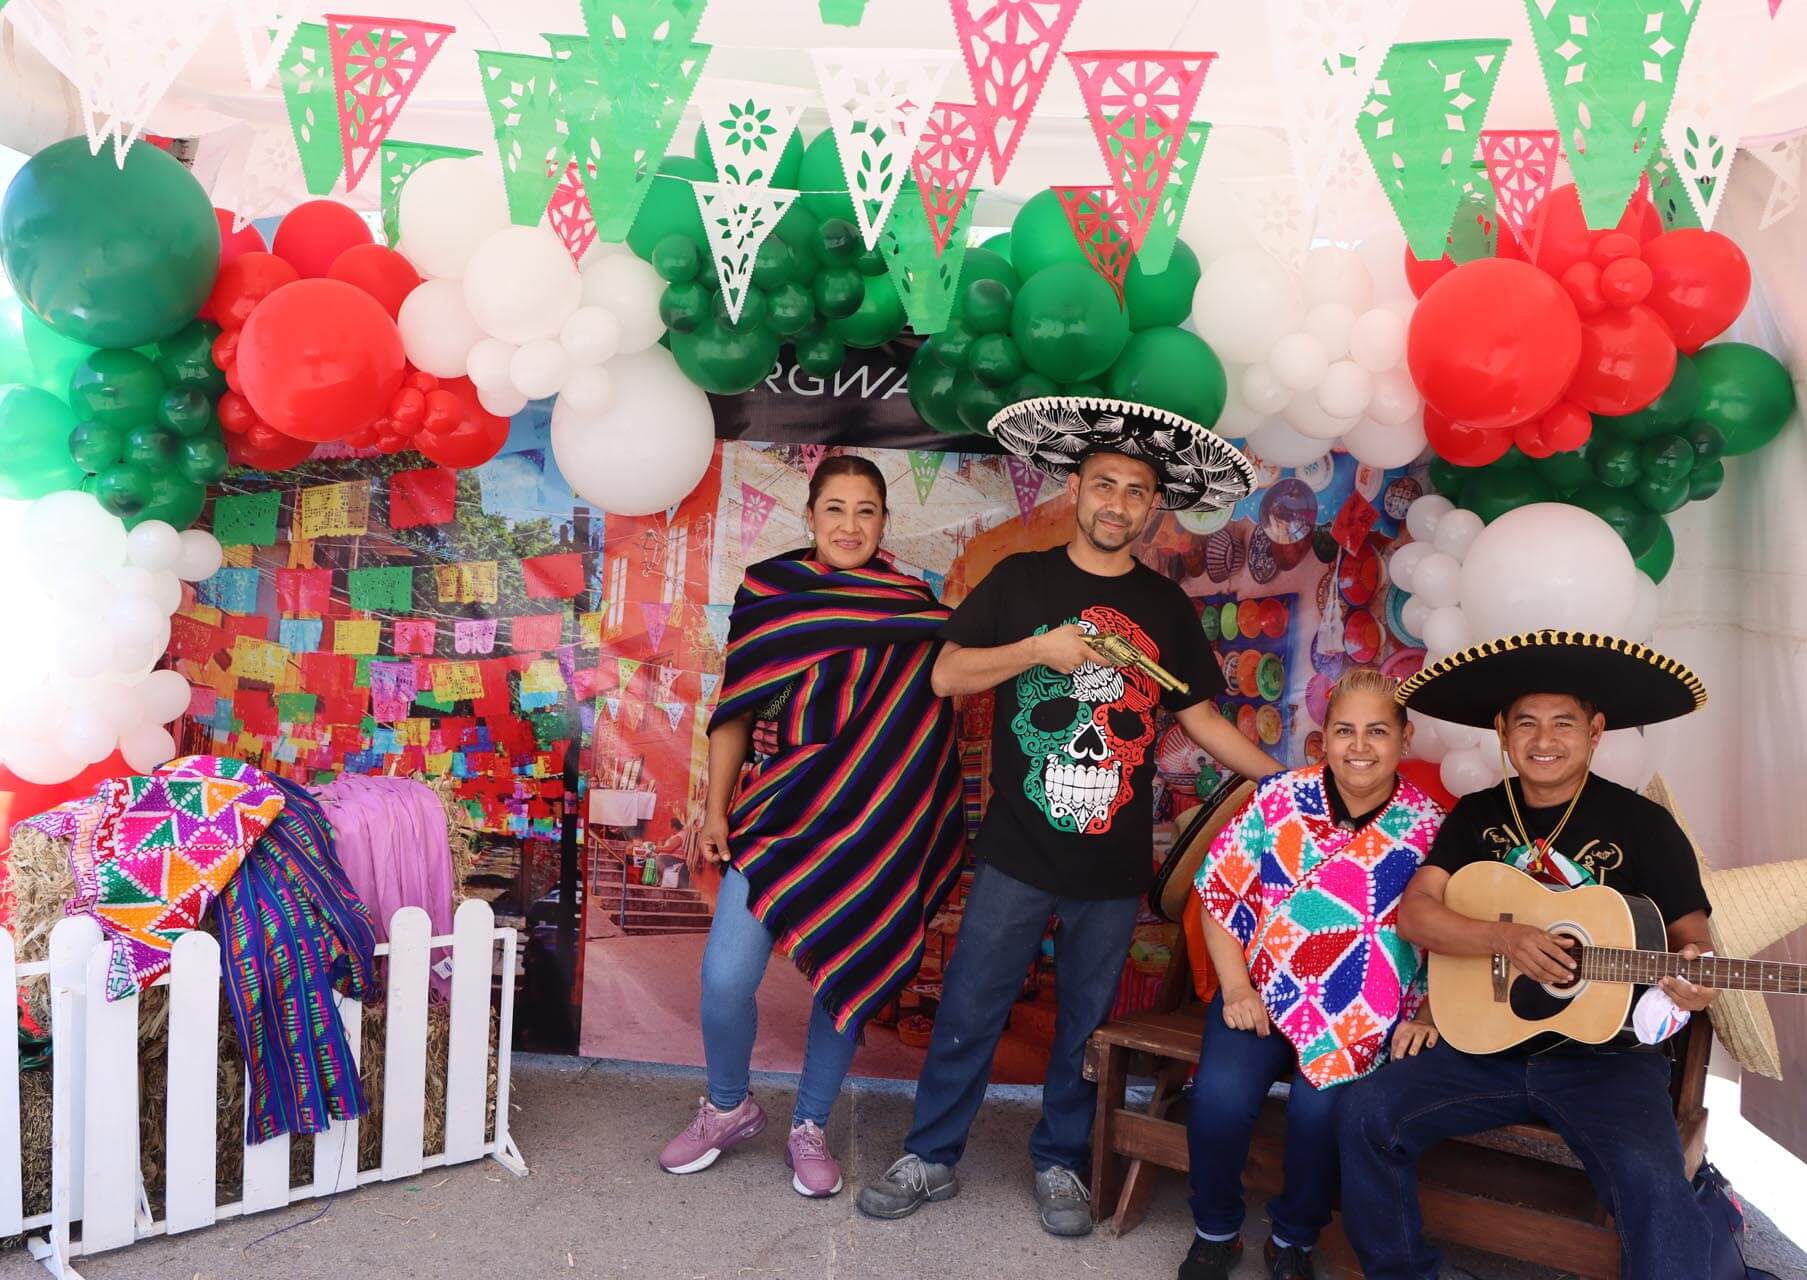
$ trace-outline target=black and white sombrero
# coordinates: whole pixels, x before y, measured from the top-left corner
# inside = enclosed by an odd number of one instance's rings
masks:
[[[1236,448],[1206,428],[1170,411],[1129,401],[1089,396],[1055,396],[1028,399],[1007,406],[990,420],[987,430],[1005,448],[1059,479],[1073,473],[1086,455],[1107,450],[1146,462],[1155,469],[1161,487],[1160,505],[1176,511],[1229,507],[1249,494],[1257,477],[1253,465]]]
[[[1533,693],[1569,694],[1593,704],[1609,728],[1628,728],[1678,718],[1700,708],[1708,698],[1703,682],[1683,664],[1643,645],[1603,634],[1545,630],[1495,639],[1458,652],[1425,667],[1399,685],[1395,698],[1402,704],[1425,715],[1474,727],[1489,728],[1514,700]]]

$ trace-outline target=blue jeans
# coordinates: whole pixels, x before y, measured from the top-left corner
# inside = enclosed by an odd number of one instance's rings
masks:
[[[1188,1135],[1192,1211],[1198,1231],[1216,1239],[1239,1234],[1244,1218],[1243,1175],[1258,1114],[1272,1083],[1295,1074],[1297,1052],[1277,1027],[1265,1037],[1224,1025],[1221,990],[1208,1007],[1198,1072],[1190,1092]],[[1272,1234],[1288,1244],[1311,1247],[1330,1218],[1337,1185],[1336,1118],[1347,1085],[1318,1089],[1301,1076],[1292,1078],[1286,1112],[1283,1191],[1267,1204]]]
[[[1105,1018],[1117,994],[1140,899],[1087,900],[1064,897],[1031,887],[984,863],[977,868],[961,925],[960,938],[946,974],[931,1041],[915,1097],[913,1123],[904,1149],[928,1162],[952,1165],[962,1156],[970,1127],[982,1103],[998,1041],[1052,916],[1061,920],[1055,943],[1056,1024],[1043,1091],[1042,1113],[1029,1144],[1034,1168],[1088,1169],[1096,1087],[1081,1076],[1084,1043]]]
[[[700,1000],[709,1101],[724,1111],[739,1106],[749,1093],[749,1069],[759,1016],[755,997],[776,939],[748,908],[749,885],[742,872],[731,868],[725,873],[702,963]],[[793,1126],[807,1120],[825,1126],[855,1053],[856,1038],[837,1032],[832,1017],[819,1001],[813,1001],[804,1060],[795,1103]]]
[[[1343,1226],[1369,1280],[1424,1280],[1438,1276],[1438,1253],[1424,1242],[1416,1169],[1421,1152],[1446,1139],[1516,1123],[1542,1122],[1555,1129],[1579,1158],[1621,1235],[1621,1275],[1628,1280],[1701,1280],[1709,1274],[1709,1226],[1688,1185],[1669,1092],[1670,1061],[1654,1051],[1468,1055],[1444,1044],[1386,1066],[1351,1086],[1340,1117]]]

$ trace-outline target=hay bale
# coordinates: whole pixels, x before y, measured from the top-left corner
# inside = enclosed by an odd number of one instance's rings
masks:
[[[465,883],[475,864],[478,851],[478,834],[462,805],[457,801],[452,780],[446,777],[415,774],[413,778],[432,790],[445,811],[451,852],[451,878],[454,910],[466,899]]]

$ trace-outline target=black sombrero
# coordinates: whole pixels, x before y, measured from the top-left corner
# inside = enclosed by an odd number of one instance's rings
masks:
[[[1249,494],[1255,482],[1255,468],[1234,446],[1202,426],[1170,411],[1125,400],[1087,396],[1054,396],[1027,399],[1007,406],[991,419],[986,429],[1004,448],[1063,480],[1092,452],[1115,452],[1146,462],[1155,469],[1161,488],[1160,505],[1175,510],[1229,507]]]
[[[1460,651],[1425,667],[1402,683],[1395,696],[1407,707],[1428,716],[1480,728],[1494,728],[1495,718],[1517,698],[1534,693],[1569,694],[1589,702],[1603,715],[1608,728],[1627,728],[1678,718],[1703,706],[1707,696],[1703,683],[1686,666],[1643,645],[1603,634],[1546,630],[1495,639]]]

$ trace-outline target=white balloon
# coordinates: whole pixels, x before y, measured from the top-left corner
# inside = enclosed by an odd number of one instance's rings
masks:
[[[1367,416],[1341,438],[1341,444],[1357,461],[1384,470],[1405,466],[1418,458],[1425,448],[1426,440],[1421,424],[1413,419],[1399,424],[1386,424]]]
[[[1411,586],[1413,595],[1433,610],[1456,604],[1461,600],[1462,564],[1453,557],[1439,551],[1434,551],[1419,563],[1413,575]],[[1423,630],[1415,629],[1419,635],[1424,636]]]
[[[1437,722],[1414,711],[1407,711],[1408,720],[1414,729],[1410,755],[1435,763],[1441,761],[1452,747],[1437,730]]]
[[[471,350],[485,335],[466,305],[464,289],[457,280],[429,279],[410,292],[400,307],[397,324],[407,357],[419,369],[437,377],[454,378],[466,374]]]
[[[1434,727],[1439,738],[1452,749],[1483,749],[1497,760],[1493,769],[1497,773],[1498,738],[1495,730],[1490,727],[1484,728],[1464,725],[1425,716],[1425,723]]]
[[[667,350],[657,347],[614,358],[607,367],[614,384],[614,402],[607,412],[592,417],[575,411],[563,396],[555,402],[551,422],[551,445],[561,474],[579,497],[608,513],[630,516],[660,512],[686,496],[706,475],[714,446],[714,423],[708,396],[685,376]]]
[[[1243,373],[1241,383],[1242,397],[1252,411],[1265,416],[1271,416],[1282,411],[1292,397],[1292,392],[1277,379],[1269,365],[1257,363],[1248,366]]]
[[[1352,328],[1356,315],[1348,306],[1337,302],[1325,302],[1314,306],[1307,312],[1303,330],[1319,341],[1330,361],[1340,360],[1349,354]]]
[[[1420,633],[1428,651],[1441,656],[1447,656],[1474,643],[1466,618],[1460,606],[1441,606],[1431,610]]]
[[[515,389],[530,399],[537,399],[557,394],[571,372],[572,364],[566,349],[556,339],[544,338],[525,343],[515,353],[510,364],[510,380]]]
[[[1349,351],[1352,359],[1371,372],[1379,373],[1396,368],[1404,362],[1408,327],[1398,313],[1385,307],[1377,307],[1363,312],[1354,319],[1349,337]]]
[[[1422,638],[1422,631],[1432,610],[1423,600],[1411,596],[1401,607],[1401,620],[1407,631]]]
[[[178,531],[166,521],[144,521],[127,534],[127,553],[133,564],[147,571],[172,570],[178,560],[181,545]]]
[[[600,306],[586,305],[573,312],[560,330],[559,340],[576,366],[585,366],[603,363],[620,350],[622,331],[620,322],[612,311]]]
[[[144,723],[161,725],[170,723],[185,713],[189,705],[191,689],[189,683],[179,672],[169,669],[161,669],[152,672],[141,680],[132,692]]]
[[[115,600],[125,596],[139,596],[149,599],[156,599],[156,580],[150,572],[134,565],[125,565],[108,576],[108,600]]]
[[[166,728],[159,725],[144,725],[131,730],[120,737],[119,748],[128,766],[138,773],[147,773],[175,757],[176,746],[173,738]]]
[[[1331,364],[1316,387],[1316,395],[1319,407],[1332,417],[1359,417],[1367,406],[1372,388],[1372,376],[1364,369],[1350,360],[1340,360]]]
[[[507,387],[490,390],[480,390],[478,396],[479,402],[486,411],[501,417],[511,417],[522,410],[527,404],[527,397],[512,385],[512,380]]]
[[[470,314],[485,334],[521,345],[542,338],[554,338],[580,303],[584,287],[576,267],[558,236],[546,226],[507,226],[487,236],[472,255],[463,278],[463,297]]]
[[[128,645],[135,649],[148,644],[161,635],[163,643],[167,643],[168,629],[168,614],[158,608],[157,604],[147,596],[125,595],[114,600],[108,607],[104,615],[104,622],[115,643]]]
[[[181,548],[175,568],[179,579],[190,582],[198,582],[210,577],[223,565],[223,548],[214,535],[206,530],[190,529],[180,533]]]
[[[1416,421],[1422,434],[1421,414],[1422,400],[1408,372],[1400,368],[1372,375],[1370,394],[1366,410],[1367,415],[1376,421],[1390,425],[1400,425]]]
[[[1625,638],[1639,642],[1647,642],[1652,634],[1659,614],[1660,599],[1657,584],[1641,570],[1637,573],[1634,585],[1635,597],[1633,607],[1625,628]]]
[[[435,160],[412,171],[401,190],[398,206],[399,249],[419,272],[428,277],[456,278],[463,275],[475,248],[490,234],[511,224],[499,165],[487,156]]]
[[[1360,422],[1360,415],[1339,416],[1326,413],[1319,404],[1314,391],[1302,391],[1295,395],[1283,412],[1284,420],[1300,433],[1325,442],[1337,440]]]
[[[1357,313],[1369,307],[1373,297],[1373,282],[1367,267],[1359,254],[1354,251],[1333,246],[1324,246],[1310,250],[1305,256],[1303,267],[1304,292],[1308,305],[1338,303]]]
[[[1446,789],[1459,797],[1487,789],[1499,781],[1497,759],[1482,748],[1465,747],[1449,751],[1440,763],[1440,777]]]
[[[1634,790],[1639,790],[1648,782],[1654,770],[1646,740],[1638,729],[1632,728],[1614,730],[1609,728],[1603,735],[1591,758],[1590,770],[1601,777]]]
[[[1402,590],[1410,593],[1410,584],[1418,564],[1435,549],[1431,543],[1415,541],[1396,547],[1386,565],[1389,580]]]
[[[1636,568],[1623,541],[1602,519],[1584,509],[1564,503],[1536,503],[1510,511],[1491,522],[1472,543],[1461,566],[1460,600],[1479,640],[1547,627],[1622,636],[1636,604]]]
[[[1433,538],[1435,549],[1461,561],[1485,527],[1480,515],[1465,509],[1455,509],[1446,513],[1438,522]]]
[[[1407,529],[1415,540],[1427,542],[1433,539],[1437,524],[1446,513],[1454,509],[1454,504],[1448,498],[1435,494],[1425,494],[1414,500],[1408,509],[1406,517]]]
[[[1325,456],[1329,448],[1329,441],[1306,436],[1293,429],[1285,419],[1273,420],[1247,437],[1248,452],[1273,466],[1299,468],[1316,462]]]
[[[484,337],[469,349],[467,361],[467,375],[474,386],[480,391],[504,391],[512,389],[511,363],[519,347],[500,339]]]
[[[173,614],[180,608],[182,599],[181,580],[173,570],[162,570],[153,574],[150,596],[166,614]]]
[[[605,415],[612,406],[614,395],[613,380],[607,366],[589,366],[573,370],[560,393],[560,402],[566,405],[567,411],[589,419]]]
[[[92,708],[71,708],[65,715],[57,732],[57,746],[84,766],[106,758],[113,750],[118,740],[115,728],[102,713]]]
[[[156,632],[140,637],[115,636],[110,669],[116,674],[129,678],[140,678],[151,671],[163,656],[169,642],[170,628],[166,618]]]
[[[633,353],[643,351],[656,344],[666,331],[658,306],[666,283],[648,263],[631,254],[587,258],[582,275],[582,306],[604,308],[613,315],[619,326],[618,353]]]
[[[24,781],[38,785],[48,785],[68,780],[80,772],[86,762],[78,761],[58,744],[43,739],[23,739],[6,756],[5,764]]]
[[[1202,274],[1194,296],[1192,317],[1200,335],[1223,360],[1248,364],[1263,358],[1278,338],[1298,330],[1304,319],[1304,306],[1293,274],[1263,251],[1251,248],[1233,252],[1211,262]]]
[[[106,511],[91,494],[69,489],[37,499],[20,517],[18,536],[22,565],[43,589],[57,596],[68,596],[77,582],[69,570],[106,572],[125,563],[128,544],[124,524]]]
[[[1283,336],[1275,342],[1267,354],[1266,362],[1277,380],[1285,387],[1293,391],[1303,391],[1316,387],[1325,375],[1329,366],[1328,356],[1322,344],[1308,332],[1295,332]]]
[[[1239,390],[1242,374],[1238,371],[1227,371],[1228,388],[1224,407],[1212,429],[1219,435],[1227,439],[1240,440],[1266,423],[1268,415],[1254,410],[1245,402]]]
[[[59,669],[71,677],[82,679],[98,676],[110,668],[113,655],[113,637],[103,629],[94,626],[91,619],[82,619],[63,629],[55,654],[55,658]]]

